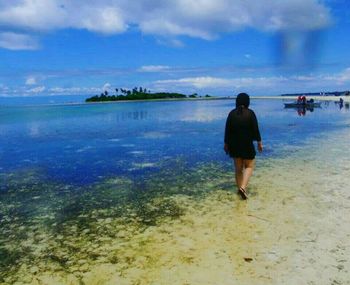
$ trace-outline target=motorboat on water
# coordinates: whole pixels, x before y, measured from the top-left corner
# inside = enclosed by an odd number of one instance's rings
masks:
[[[321,106],[321,102],[317,102],[313,101],[309,100],[311,101],[301,102],[294,101],[296,102],[294,102],[284,103],[285,108],[320,108]]]

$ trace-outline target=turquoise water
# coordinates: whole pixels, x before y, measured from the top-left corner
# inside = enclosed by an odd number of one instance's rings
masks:
[[[235,190],[232,181],[232,162],[223,151],[223,135],[226,116],[233,107],[232,100],[209,101],[143,102],[108,104],[45,106],[0,106],[0,223],[0,283],[11,284],[16,281],[33,282],[33,276],[45,272],[59,272],[63,274],[73,274],[79,281],[104,251],[92,251],[88,248],[102,247],[112,240],[132,240],[134,235],[141,234],[150,228],[161,225],[164,221],[180,219],[187,212],[186,205],[176,200],[184,196],[197,200],[218,189],[231,193]],[[295,161],[294,154],[304,148],[317,147],[317,141],[349,128],[349,108],[341,108],[333,102],[322,103],[322,107],[302,114],[295,109],[284,109],[282,100],[270,100],[252,99],[251,107],[257,114],[265,148],[264,152],[258,155],[258,167],[267,169],[274,158]],[[106,251],[103,261],[118,265],[121,271],[128,264],[128,260],[109,256]]]

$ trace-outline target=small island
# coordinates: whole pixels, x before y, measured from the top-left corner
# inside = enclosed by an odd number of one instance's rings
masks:
[[[159,92],[153,93],[145,88],[140,87],[138,88],[136,87],[131,90],[120,88],[115,88],[116,94],[114,95],[109,95],[108,91],[105,91],[99,95],[96,95],[86,99],[85,102],[100,102],[117,101],[136,100],[169,99],[174,99],[195,98],[202,97],[195,93],[187,96],[187,95],[179,93],[165,92]],[[212,96],[207,94],[203,97],[207,98]]]

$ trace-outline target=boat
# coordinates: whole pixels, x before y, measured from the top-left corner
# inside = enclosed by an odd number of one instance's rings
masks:
[[[295,102],[290,102],[288,103],[284,103],[286,109],[287,108],[319,108],[321,107],[321,103],[319,102],[308,102],[304,103],[300,102],[301,103]]]

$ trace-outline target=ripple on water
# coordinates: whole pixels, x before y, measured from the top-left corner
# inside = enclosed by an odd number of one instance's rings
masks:
[[[162,132],[159,132],[154,131],[150,132],[145,132],[143,135],[144,138],[151,139],[160,139],[170,137],[170,134]]]

